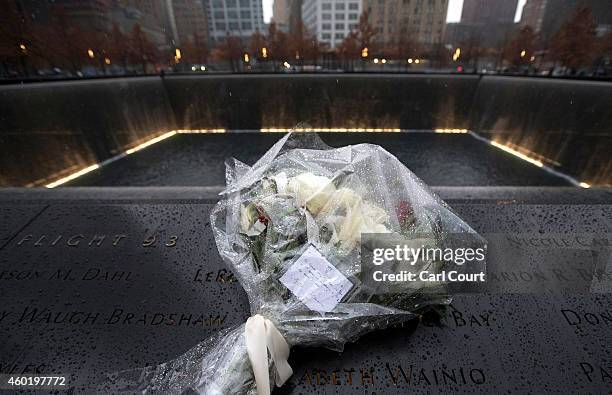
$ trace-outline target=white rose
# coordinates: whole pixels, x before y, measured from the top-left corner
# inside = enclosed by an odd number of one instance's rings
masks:
[[[348,252],[357,246],[361,242],[361,233],[391,233],[385,224],[390,219],[384,209],[372,204],[363,201],[362,197],[351,188],[344,187],[336,189],[329,178],[307,172],[289,179],[286,185],[286,192],[294,195],[299,206],[305,206],[312,215],[323,221],[333,221],[334,232],[332,238],[334,244],[338,243],[341,250]],[[284,184],[284,177],[280,174],[274,178],[277,185]],[[339,216],[335,216],[339,213],[343,214]],[[326,215],[327,219],[321,218]]]
[[[287,189],[288,179],[288,178],[285,172],[281,172],[269,178],[274,181],[276,185],[277,191],[280,194],[285,194]]]
[[[356,192],[349,188],[343,187],[336,190],[329,199],[326,204],[322,209],[320,213],[323,214],[332,214],[339,209],[347,211],[357,206],[361,203],[361,197]]]
[[[374,224],[379,224],[387,222],[389,219],[387,212],[383,209],[375,205],[365,202],[362,205],[362,210],[363,214],[367,221]]]
[[[242,205],[241,204],[240,211],[240,219],[241,227],[242,231],[246,233],[250,228],[253,220],[249,214],[249,211],[246,206]]]
[[[337,219],[336,224],[336,229],[341,247],[344,251],[350,251],[361,241],[361,233],[390,233],[390,230],[384,224],[389,218],[385,210],[379,207],[363,201],[360,197],[358,200],[352,200],[353,204],[346,207],[346,215]]]
[[[303,173],[290,179],[287,185],[286,192],[294,194],[298,205],[305,206],[315,216],[327,202],[335,191],[335,188],[330,179],[323,176],[318,176],[311,173]]]

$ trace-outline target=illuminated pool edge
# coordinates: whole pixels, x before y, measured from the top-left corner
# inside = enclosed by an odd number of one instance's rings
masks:
[[[552,168],[548,166],[538,159],[532,158],[516,149],[517,147],[512,147],[483,137],[472,131],[468,133],[473,137],[477,139],[493,146],[522,160],[540,168],[552,174],[562,178],[568,181],[575,186],[587,189],[591,187],[591,185],[585,182],[581,182],[573,177]]]
[[[91,165],[61,178],[45,185],[46,188],[54,188],[77,178],[94,170],[98,169],[107,164],[142,150],[157,143],[165,140],[178,134],[219,133],[225,133],[225,129],[196,129],[192,130],[179,129],[170,131],[149,139],[114,156],[99,163]]]
[[[121,153],[99,163],[90,165],[75,172],[44,185],[47,188],[54,188],[100,168],[105,165],[144,149],[178,134],[208,134],[225,133],[227,130],[220,128],[214,129],[177,129],[161,134],[124,151]],[[589,183],[583,181],[579,181],[572,177],[556,170],[546,165],[540,160],[532,158],[509,146],[483,137],[466,129],[442,128],[423,132],[447,134],[468,134],[477,139],[495,147],[520,159],[538,167],[550,173],[565,179],[575,186],[587,189],[592,187]],[[259,132],[266,133],[286,133],[291,131],[300,132],[363,132],[403,132],[404,130],[397,128],[262,128]]]

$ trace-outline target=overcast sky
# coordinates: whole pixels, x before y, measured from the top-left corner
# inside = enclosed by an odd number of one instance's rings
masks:
[[[463,0],[449,0],[449,7],[447,17],[447,22],[457,22],[460,20],[461,12],[463,4]],[[272,10],[273,0],[263,0],[264,16],[264,20],[267,24],[269,22],[272,16]],[[527,0],[519,0],[517,9],[515,17],[515,21],[519,21],[522,11],[524,5]]]

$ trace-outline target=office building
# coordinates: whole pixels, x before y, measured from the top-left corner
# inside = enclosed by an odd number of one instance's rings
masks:
[[[564,22],[570,18],[579,7],[586,7],[591,9],[595,22],[597,26],[597,30],[600,35],[604,34],[612,29],[612,10],[609,0],[527,0],[521,16],[520,26],[529,26],[545,41],[550,39],[561,27]]]
[[[289,22],[290,0],[274,0],[273,5],[273,13],[272,20],[280,30],[288,31],[289,27]]]
[[[315,35],[320,42],[327,43],[332,48],[339,46],[349,33],[356,29],[362,9],[362,0],[304,0],[302,3],[302,19],[306,29]]]
[[[287,32],[291,32],[297,29],[302,20],[301,13],[302,0],[274,0],[273,7],[273,15],[272,20],[280,30]]]
[[[374,40],[380,44],[389,45],[406,38],[424,44],[436,44],[442,41],[445,26],[448,0],[434,0],[430,1],[418,0],[389,0],[385,1],[371,0],[364,0],[364,10],[368,12],[369,22],[374,28],[376,33]]]
[[[109,0],[93,0],[89,1],[75,0],[58,0],[53,2],[49,2],[52,11],[56,16],[60,16],[73,24],[103,32],[108,30],[111,25],[110,13],[113,3]]]
[[[457,31],[470,32],[470,42],[475,46],[490,48],[502,46],[512,37],[516,25],[514,21],[518,4],[518,0],[464,0],[460,24],[462,26]]]
[[[202,0],[167,0],[167,4],[171,7],[168,11],[172,33],[174,37],[175,45],[179,46],[191,42],[204,43],[208,41],[208,23],[205,5]]]
[[[265,29],[263,14],[262,0],[208,0],[208,18],[209,36],[212,41],[216,42],[224,40],[229,35],[244,38],[250,38],[254,32],[258,30],[263,33]]]
[[[518,0],[464,0],[461,17],[461,23],[482,24],[502,23],[501,24],[513,23],[517,8]]]

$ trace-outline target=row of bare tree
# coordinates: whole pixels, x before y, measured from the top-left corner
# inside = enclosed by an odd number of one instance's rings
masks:
[[[148,72],[150,66],[167,60],[164,55],[153,45],[140,25],[136,24],[130,32],[125,35],[115,24],[110,31],[99,30],[95,28],[85,28],[77,24],[72,23],[64,9],[60,6],[55,7],[48,23],[37,23],[21,15],[12,2],[1,2],[0,7],[0,66],[6,71],[10,69],[27,76],[38,70],[58,67],[75,74],[87,66],[105,69],[114,64],[120,65],[126,70],[131,67],[136,72]]]
[[[281,31],[272,22],[265,34],[258,31],[247,39],[231,35],[211,48],[201,37],[195,36],[181,47],[181,59],[175,59],[175,48],[158,49],[137,23],[130,32],[124,33],[116,24],[108,31],[87,28],[73,23],[61,7],[56,7],[48,23],[40,24],[22,16],[11,2],[1,2],[0,7],[0,72],[11,70],[26,76],[37,70],[56,67],[76,73],[88,66],[104,70],[115,65],[121,66],[124,72],[146,73],[169,67],[178,61],[190,64],[217,64],[235,71],[243,70],[254,61],[267,63],[275,69],[282,68],[283,62],[316,65],[324,54],[342,62],[344,70],[352,70],[356,61],[370,59],[376,56],[391,59],[427,59],[432,67],[443,67],[452,63],[452,50],[440,44],[424,45],[405,35],[398,37],[390,43],[380,43],[366,13],[362,14],[356,29],[333,51],[301,25],[289,33]],[[502,45],[496,48],[482,47],[478,39],[470,39],[456,45],[462,48],[461,63],[476,65],[481,58],[497,59],[499,65],[515,67],[532,64],[536,56],[572,69],[592,66],[596,58],[612,58],[612,33],[598,38],[593,16],[589,8],[580,8],[562,26],[549,42],[544,42],[529,26],[518,30]]]
[[[535,61],[541,65],[545,63],[562,66],[572,71],[582,68],[591,68],[605,60],[612,61],[612,32],[599,37],[597,36],[596,25],[590,8],[578,8],[572,16],[562,24],[560,28],[549,40],[545,40],[530,27],[526,26],[517,30],[498,48],[484,48],[478,45],[477,40],[465,42],[464,61],[474,63],[483,57],[496,58],[497,64],[517,68],[523,66],[533,66]]]

